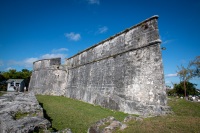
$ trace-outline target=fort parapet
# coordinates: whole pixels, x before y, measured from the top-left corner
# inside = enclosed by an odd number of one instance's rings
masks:
[[[157,24],[158,16],[154,16],[107,39],[67,59],[66,60],[64,65],[60,65],[60,59],[48,59],[34,62],[34,67],[29,87],[29,90],[39,94],[60,95],[84,101],[92,104],[96,104],[110,109],[117,110],[132,114],[147,115],[156,115],[165,114],[164,109],[167,103],[164,82],[164,78],[162,60],[160,45],[161,41],[159,37],[159,33]]]

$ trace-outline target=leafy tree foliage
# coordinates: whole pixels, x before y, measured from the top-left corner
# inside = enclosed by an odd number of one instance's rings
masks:
[[[193,74],[192,75],[192,70],[190,69],[190,65],[187,67],[185,67],[181,65],[181,67],[178,67],[179,71],[178,70],[177,74],[180,78],[181,82],[183,82],[184,91],[184,95],[186,98],[187,94],[186,92],[187,88],[186,83],[187,82],[191,79]]]
[[[198,56],[192,61],[191,61],[187,67],[185,67],[181,65],[181,67],[178,67],[179,71],[178,70],[177,74],[180,78],[181,82],[183,82],[184,92],[185,98],[187,94],[186,90],[187,92],[187,87],[186,83],[192,78],[196,77],[200,77],[200,56]]]
[[[25,79],[31,76],[31,71],[30,71],[27,69],[22,69],[22,71],[17,71],[14,69],[10,69],[9,71],[5,72],[2,73],[3,76],[7,79],[12,79],[10,78],[15,79]]]
[[[5,72],[1,72],[0,75],[0,90],[5,90],[6,88],[6,83],[5,81],[9,79],[24,79],[26,88],[27,88],[29,83],[31,74],[32,72],[27,69],[22,69],[21,71],[17,71],[14,69],[10,69],[9,71]]]
[[[0,90],[1,90],[5,91],[6,89],[6,81],[5,83],[6,79],[2,74],[1,72],[0,74]]]
[[[0,82],[6,80],[6,79],[1,73],[0,76]]]
[[[173,89],[168,92],[169,95],[173,95],[184,96],[185,95],[184,86],[184,82],[180,82],[179,84],[175,84]],[[199,95],[199,94],[195,86],[197,85],[190,82],[185,82],[185,83],[187,90],[187,95]]]
[[[200,56],[198,56],[192,61],[191,61],[189,65],[194,68],[192,69],[193,71],[193,75],[191,76],[196,77],[200,77]]]

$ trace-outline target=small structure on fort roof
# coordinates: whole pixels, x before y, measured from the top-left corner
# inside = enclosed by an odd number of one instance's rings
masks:
[[[60,65],[60,58],[54,59],[46,59],[37,61],[33,63],[33,70],[31,79],[28,90],[33,91],[37,94],[66,96],[67,97],[76,99],[90,103],[99,105],[103,107],[121,111],[132,114],[147,115],[157,115],[166,114],[165,110],[167,107],[167,101],[165,88],[161,50],[160,46],[161,42],[159,35],[157,20],[158,20],[158,16],[154,16],[146,20],[111,37],[67,59],[64,65]]]

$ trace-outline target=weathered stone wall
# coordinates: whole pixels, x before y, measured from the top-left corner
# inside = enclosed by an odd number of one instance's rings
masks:
[[[37,94],[56,95],[60,96],[65,94],[65,90],[67,82],[67,71],[66,66],[61,65],[61,58],[56,58],[52,59],[46,59],[37,61],[33,63],[34,68],[32,74],[29,86],[29,90],[31,91],[32,90]]]
[[[155,16],[146,20],[141,23],[103,41],[96,45],[85,50],[70,58],[66,59],[65,68],[61,70],[52,69],[52,66],[48,67],[44,69],[42,68],[38,71],[34,69],[33,75],[31,80],[35,80],[30,86],[31,89],[40,94],[51,94],[58,95],[56,91],[61,91],[60,95],[64,95],[68,97],[77,99],[94,104],[97,104],[110,109],[117,110],[133,114],[162,114],[162,107],[166,105],[166,93],[164,87],[164,82],[162,60],[161,55],[159,34],[157,24],[157,16]],[[59,80],[63,85],[61,88],[48,85],[51,83],[59,83],[55,73],[59,73],[65,77]]]
[[[5,94],[2,96],[0,96],[0,133],[31,133],[40,129],[44,129],[45,130],[51,126],[50,122],[46,119],[43,116],[43,110],[41,106],[39,104],[34,94],[35,93],[29,93],[7,92],[7,94]]]

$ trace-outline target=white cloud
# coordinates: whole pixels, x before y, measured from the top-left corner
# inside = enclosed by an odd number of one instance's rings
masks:
[[[24,60],[23,63],[25,67],[30,67],[34,64],[32,63],[36,61],[40,59],[38,58],[28,58]]]
[[[80,40],[81,36],[79,33],[69,32],[71,33],[67,33],[63,34],[66,35],[64,36],[71,40],[76,41]]]
[[[42,55],[39,57],[32,58],[28,58],[24,60],[20,63],[20,62],[17,63],[18,65],[28,67],[32,67],[33,63],[34,62],[41,59],[44,59],[57,58],[65,59],[67,55],[68,54],[60,53],[48,53],[43,55]],[[58,50],[55,49],[51,51],[54,52],[58,52],[61,51],[59,52],[66,51],[66,49],[56,49]]]
[[[6,68],[6,66],[9,67],[4,70],[9,70],[11,68],[15,68],[17,66],[22,66],[28,68],[28,67],[32,67],[34,61],[38,60],[40,58],[29,58],[25,59],[21,61],[12,60],[6,61],[5,66]]]
[[[38,57],[35,57],[27,58],[23,60],[19,61],[14,60],[4,61],[4,62],[0,60],[0,67],[2,67],[1,69],[7,70],[12,69],[19,67],[32,68],[33,64],[33,62],[34,62],[41,59],[57,58],[59,57],[63,60],[61,61],[64,62],[64,60],[67,56],[66,51],[67,51],[69,50],[65,48],[61,48],[59,49],[54,49],[49,53],[44,54]]]
[[[56,58],[60,58],[58,57],[65,58],[66,56],[66,54],[61,54],[57,53],[59,54],[45,54],[41,56],[41,59],[45,59]]]
[[[166,80],[165,83],[166,84],[171,84],[171,81]]]
[[[164,76],[166,77],[177,77],[177,73],[173,73],[175,74],[168,74]]]
[[[174,40],[165,40],[161,43],[163,44],[167,44],[172,42]]]
[[[99,5],[100,4],[100,0],[88,0],[88,3],[91,4],[95,4]]]
[[[4,70],[8,71],[12,69],[14,68],[11,67],[9,67]]]
[[[19,65],[23,64],[23,62],[12,60],[10,60],[6,62],[6,65],[9,66],[16,65],[21,66]]]
[[[100,27],[97,32],[97,33],[102,34],[107,32],[108,30],[109,29],[105,26],[101,27]]]
[[[66,48],[61,48],[59,49],[53,49],[52,52],[53,53],[65,52],[69,50]]]
[[[187,60],[183,59],[180,60],[181,64],[186,64],[187,62]]]
[[[4,64],[2,60],[0,60],[0,66],[4,66],[2,65]]]
[[[44,59],[55,58],[59,58],[60,57],[62,59],[66,58],[67,54],[65,53],[69,50],[66,48],[62,48],[58,49],[54,49],[50,52],[52,53],[43,54],[45,55],[40,56],[40,59]]]

